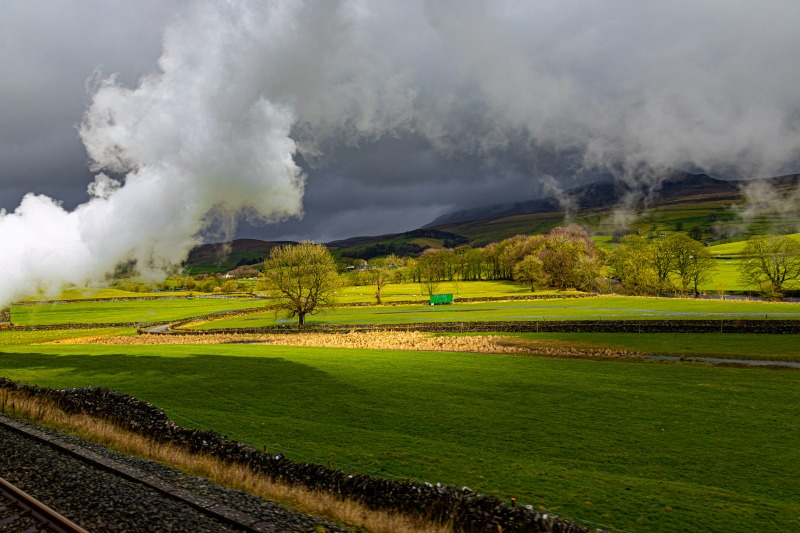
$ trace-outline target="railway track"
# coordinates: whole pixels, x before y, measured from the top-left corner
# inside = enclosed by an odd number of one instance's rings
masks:
[[[59,454],[77,459],[85,466],[79,467],[106,472],[120,479],[119,483],[130,482],[143,486],[151,491],[155,491],[157,499],[169,500],[168,505],[189,508],[186,512],[192,512],[202,516],[217,527],[210,527],[206,530],[216,531],[274,532],[281,531],[314,531],[307,524],[298,528],[275,522],[230,507],[219,501],[189,490],[177,487],[157,477],[128,464],[123,463],[38,428],[13,419],[0,416],[0,430],[14,433],[34,442],[52,449]],[[32,533],[38,531],[60,531],[71,532],[86,531],[83,529],[37,529],[37,524],[30,520],[22,527],[5,528],[1,525],[4,515],[0,510],[0,531],[24,531]],[[317,529],[323,531],[344,531],[334,526]],[[77,504],[85,506],[97,506],[95,501],[84,501]],[[113,504],[118,508],[126,507],[127,501],[118,501]],[[89,529],[103,530],[106,528],[94,528],[84,525]],[[25,515],[31,515],[32,511]]]
[[[0,478],[0,518],[0,531],[17,531],[25,533],[51,532],[56,533],[88,533],[87,531],[49,507],[39,501],[4,479]]]

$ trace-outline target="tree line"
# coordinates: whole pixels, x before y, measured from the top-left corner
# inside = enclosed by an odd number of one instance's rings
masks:
[[[634,233],[623,236],[610,254],[605,254],[590,238],[586,228],[571,224],[540,235],[520,235],[479,248],[463,245],[452,248],[428,248],[416,258],[404,258],[393,255],[370,260],[351,282],[373,285],[377,304],[381,302],[381,292],[387,283],[419,282],[426,294],[434,295],[443,281],[514,280],[530,287],[531,291],[546,289],[615,292],[636,295],[656,295],[672,292],[700,294],[700,286],[710,281],[716,269],[716,261],[704,245],[682,232],[650,241]],[[263,266],[259,288],[267,291],[288,317],[296,317],[302,327],[306,316],[333,302],[336,291],[345,281],[333,257],[323,244],[304,243],[274,247]],[[771,297],[780,295],[788,282],[800,278],[800,243],[786,236],[753,236],[745,244],[739,272],[741,282]]]

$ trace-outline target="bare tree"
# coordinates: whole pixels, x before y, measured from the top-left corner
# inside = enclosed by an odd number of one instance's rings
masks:
[[[340,284],[335,262],[331,254],[324,245],[305,242],[295,245],[284,245],[273,248],[268,259],[264,263],[264,271],[262,275],[262,284],[274,299],[278,308],[290,318],[297,316],[299,328],[305,325],[305,317],[335,303],[336,290]]]
[[[381,304],[381,294],[382,288],[390,281],[394,265],[385,259],[381,258],[376,258],[369,261],[367,273],[368,276],[372,285],[376,286],[375,298],[376,296],[376,304]]]
[[[780,294],[786,282],[800,278],[800,243],[787,236],[779,235],[772,236],[754,236],[748,239],[743,251],[745,258],[739,265],[740,281],[749,286],[757,286],[768,296],[776,296]]]
[[[709,279],[712,271],[716,269],[715,260],[702,244],[681,233],[672,235],[664,240],[664,248],[672,258],[672,272],[678,276],[681,292],[687,292],[692,284],[695,295],[699,294],[699,285]]]

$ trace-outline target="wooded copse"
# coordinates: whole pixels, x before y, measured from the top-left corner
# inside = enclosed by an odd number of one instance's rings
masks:
[[[367,261],[344,257],[334,262],[334,270],[339,272],[341,284],[374,286],[375,303],[381,303],[382,290],[388,283],[418,283],[423,294],[436,294],[443,282],[495,281],[513,280],[530,287],[531,291],[553,289],[560,290],[573,289],[590,292],[613,292],[632,295],[656,295],[668,293],[697,294],[714,281],[720,260],[712,255],[704,244],[683,233],[649,239],[634,233],[620,234],[610,253],[598,248],[584,227],[570,224],[539,235],[519,235],[481,247],[462,245],[451,248],[427,248],[415,257],[402,257],[392,254]],[[800,279],[800,242],[786,235],[752,236],[736,254],[739,286],[771,298],[779,297],[788,290],[797,290],[796,280]],[[241,267],[223,274],[203,273],[192,276],[173,276],[154,286],[133,277],[114,281],[114,287],[135,292],[188,290],[209,293],[252,292],[253,284],[246,279],[263,278],[265,263]]]
[[[612,292],[634,295],[657,295],[667,293],[700,294],[700,287],[710,282],[717,270],[717,261],[704,244],[683,233],[650,239],[632,233],[624,236],[610,253],[605,253],[591,240],[585,228],[570,224],[540,235],[520,235],[481,247],[428,248],[415,258],[401,258],[393,255],[367,263],[354,279],[357,284],[376,284],[376,297],[385,283],[420,283],[425,294],[432,294],[441,282],[489,280],[514,280],[530,286],[531,290],[546,289]],[[742,254],[744,258],[739,269],[743,284],[769,297],[779,296],[788,282],[800,278],[800,244],[786,236],[753,236],[748,242]]]

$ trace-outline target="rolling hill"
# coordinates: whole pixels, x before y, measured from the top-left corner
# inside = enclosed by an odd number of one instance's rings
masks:
[[[184,264],[192,273],[226,271],[243,265],[259,263],[269,256],[270,250],[276,246],[289,243],[289,241],[272,242],[255,239],[237,239],[226,243],[203,244],[192,249]]]
[[[598,182],[566,191],[560,200],[554,197],[455,212],[439,217],[418,229],[396,234],[354,237],[326,243],[336,257],[367,259],[392,253],[404,256],[415,256],[430,247],[452,247],[466,244],[481,246],[519,234],[537,234],[566,223],[576,223],[587,227],[593,235],[610,237],[616,230],[637,230],[644,235],[655,236],[681,231],[691,233],[694,237],[708,242],[721,243],[742,240],[754,233],[794,233],[800,230],[800,217],[783,213],[766,213],[743,221],[739,213],[746,200],[742,188],[747,182],[719,180],[704,174],[680,173],[663,180],[657,189],[644,190],[636,196],[628,185],[611,182]],[[229,243],[203,245],[193,250],[186,262],[192,271],[220,271],[263,260],[274,246],[283,243],[262,241],[255,239],[238,239]],[[800,183],[800,174],[764,179],[778,195],[793,192]],[[630,203],[629,198],[638,196],[646,199]]]

